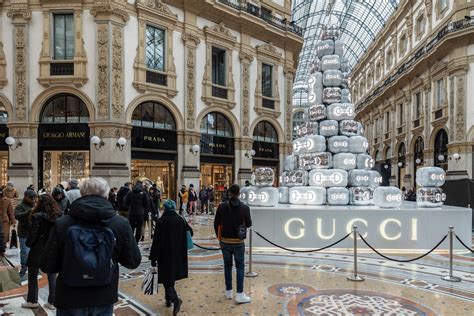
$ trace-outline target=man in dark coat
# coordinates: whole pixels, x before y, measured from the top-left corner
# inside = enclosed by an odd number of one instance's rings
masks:
[[[158,282],[164,285],[165,291],[166,306],[169,307],[173,302],[174,306],[173,314],[175,315],[179,312],[182,302],[178,296],[174,287],[175,281],[183,279],[188,277],[188,269],[187,230],[192,234],[192,230],[184,218],[177,214],[175,201],[168,200],[163,203],[164,212],[161,217],[158,219],[150,252],[150,260],[152,260],[152,266],[158,265]]]
[[[30,228],[30,218],[31,212],[36,200],[36,193],[32,190],[28,189],[24,192],[24,196],[22,201],[14,210],[16,218],[18,222],[18,227],[17,231],[20,244],[20,258],[21,264],[20,277],[23,278],[27,271],[27,260],[30,249],[26,245],[26,240],[27,240]]]
[[[99,178],[91,178],[83,181],[81,185],[81,197],[72,204],[69,214],[56,220],[42,258],[41,269],[47,273],[58,273],[55,305],[58,309],[58,315],[87,315],[94,307],[95,315],[113,315],[113,304],[118,301],[119,264],[129,269],[134,269],[138,267],[141,261],[141,255],[129,224],[125,218],[117,214],[107,199],[110,188],[106,180]],[[103,225],[112,230],[116,239],[113,257],[114,262],[118,263],[110,283],[104,286],[77,287],[64,285],[63,278],[64,268],[62,264],[65,251],[67,235],[70,227],[78,224],[95,226]]]
[[[145,216],[150,208],[151,202],[148,193],[144,191],[142,182],[138,181],[132,191],[129,192],[125,197],[124,201],[124,205],[128,210],[128,216],[130,224],[132,230],[135,234],[135,238],[138,244],[142,236],[142,233]]]
[[[118,213],[124,217],[128,217],[128,208],[125,207],[124,202],[125,197],[131,190],[131,184],[130,182],[126,182],[119,190],[117,193],[117,205]]]
[[[239,201],[240,187],[234,183],[229,189],[229,200],[220,204],[217,210],[214,223],[215,232],[219,239],[224,261],[224,269],[226,290],[225,295],[227,299],[233,299],[232,282],[232,271],[233,259],[235,260],[237,285],[237,293],[235,299],[237,303],[248,303],[252,300],[243,292],[244,282],[245,254],[245,240],[240,239],[239,233],[240,225],[244,225],[248,229],[252,224],[249,207]]]

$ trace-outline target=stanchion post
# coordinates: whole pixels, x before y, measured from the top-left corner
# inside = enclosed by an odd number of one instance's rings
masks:
[[[257,277],[259,273],[252,271],[253,257],[252,259],[253,251],[253,239],[252,241],[253,235],[253,230],[251,227],[249,230],[249,269],[247,273],[244,275],[247,277]]]
[[[454,228],[453,226],[449,226],[449,233],[448,231],[449,239],[449,275],[445,276],[442,277],[443,280],[453,282],[461,282],[461,278],[453,275],[453,246],[454,232]]]
[[[353,250],[354,270],[352,275],[347,276],[347,278],[348,280],[358,282],[366,280],[362,277],[363,276],[358,275],[357,261],[357,240],[358,236],[357,227],[358,226],[354,225],[352,230],[354,242]]]

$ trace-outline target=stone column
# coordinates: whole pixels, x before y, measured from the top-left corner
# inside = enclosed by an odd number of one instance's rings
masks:
[[[124,125],[124,80],[123,75],[124,69],[124,40],[123,29],[130,16],[123,5],[110,0],[102,0],[94,4],[90,13],[95,17],[96,27],[97,67],[96,71],[97,77],[97,103],[96,122],[91,122],[91,135],[99,136],[104,143],[100,149],[96,150],[95,146],[91,144],[91,176],[101,176],[108,180],[112,186],[122,185],[126,181],[130,180],[130,167],[131,153],[130,144],[131,140],[130,135],[131,127]],[[127,143],[121,151],[116,145],[119,136],[127,138]]]
[[[235,139],[235,164],[237,171],[238,169],[236,176],[234,176],[234,182],[242,186],[243,186],[246,180],[251,180],[252,172],[252,157],[248,153],[253,147],[253,143],[252,139],[248,138],[241,138],[239,139]]]

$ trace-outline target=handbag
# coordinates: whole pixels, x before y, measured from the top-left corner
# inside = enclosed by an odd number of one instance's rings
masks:
[[[13,229],[11,233],[10,244],[10,249],[17,248],[18,248],[18,244],[17,233],[16,229]]]
[[[18,288],[21,286],[21,282],[18,270],[14,266],[5,256],[0,256],[0,292],[8,291],[9,290]]]
[[[157,271],[155,267],[151,267],[145,274],[142,284],[141,288],[145,295],[152,295],[156,293],[158,293],[158,282]]]
[[[190,250],[194,248],[194,244],[192,238],[191,233],[187,228],[188,224],[184,218],[182,217],[181,217],[185,223],[186,231],[186,242],[187,250]]]

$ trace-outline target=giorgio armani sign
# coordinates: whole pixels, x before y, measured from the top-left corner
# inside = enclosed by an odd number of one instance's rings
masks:
[[[67,124],[40,124],[38,132],[38,144],[40,147],[54,149],[89,149],[90,145],[90,130],[88,124],[76,123],[69,123]]]

